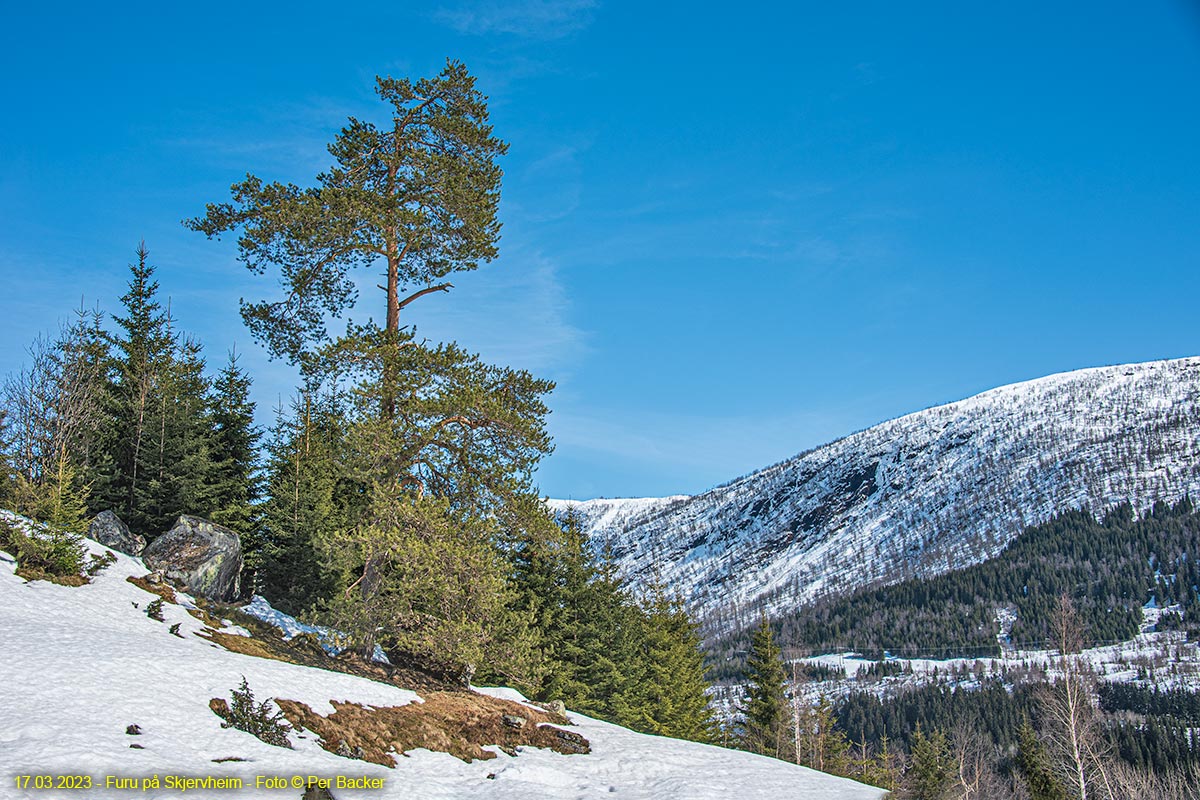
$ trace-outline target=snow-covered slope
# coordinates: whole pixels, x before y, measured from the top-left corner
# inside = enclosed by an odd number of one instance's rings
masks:
[[[299,700],[327,715],[333,699],[375,706],[396,706],[421,701],[415,693],[357,677],[232,653],[194,635],[204,627],[180,605],[164,605],[165,622],[148,619],[144,607],[154,597],[125,580],[147,573],[140,560],[117,554],[117,561],[89,585],[71,588],[15,577],[13,559],[0,552],[0,627],[5,651],[0,663],[0,757],[3,798],[89,797],[94,798],[299,798],[302,792],[290,784],[299,776],[383,778],[383,789],[333,790],[334,797],[387,799],[612,797],[877,800],[883,791],[785,763],[740,752],[644,735],[570,713],[574,727],[591,741],[592,754],[566,755],[533,748],[467,764],[445,753],[414,751],[393,769],[340,757],[319,747],[313,734],[292,738],[295,750],[270,746],[242,731],[224,728],[209,706],[209,698],[228,697],[244,676],[257,698],[281,697]],[[171,788],[167,776],[243,780],[242,789]],[[40,776],[76,776],[90,778],[92,788],[57,791],[37,787]],[[254,789],[258,776],[282,779],[287,789]],[[104,788],[109,777],[134,780],[137,789]],[[157,776],[161,787],[142,790],[142,781]],[[142,735],[127,735],[127,725],[139,725]],[[485,691],[519,699],[510,689]],[[26,788],[19,788],[21,776],[29,776]],[[177,622],[181,637],[168,632]],[[93,553],[107,550],[92,542]]]
[[[1126,500],[1143,509],[1155,501],[1200,495],[1200,357],[1081,370],[998,388],[971,398],[909,415],[861,431],[692,498],[587,501],[578,505],[591,537],[607,542],[622,565],[636,580],[655,564],[660,578],[683,593],[717,631],[752,619],[759,606],[780,613],[824,592],[839,591],[967,566],[994,555],[1021,530],[1066,509],[1086,507],[1099,511]],[[552,506],[561,512],[569,503],[553,500]]]

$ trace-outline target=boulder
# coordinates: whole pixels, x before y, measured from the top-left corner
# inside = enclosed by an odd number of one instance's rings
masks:
[[[150,543],[142,553],[145,565],[152,570],[161,572],[167,580],[193,595],[223,602],[231,602],[238,599],[240,594],[240,573],[243,562],[239,535],[234,531],[203,519],[182,514],[170,530]]]
[[[146,546],[145,539],[141,536],[131,532],[125,523],[111,510],[105,510],[96,515],[89,523],[87,534],[89,538],[115,550],[133,556],[141,555]]]

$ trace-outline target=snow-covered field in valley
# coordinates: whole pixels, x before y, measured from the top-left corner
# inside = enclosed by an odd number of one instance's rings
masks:
[[[144,610],[155,597],[125,579],[148,572],[139,559],[121,555],[88,586],[67,587],[16,577],[14,559],[0,552],[0,625],[6,655],[0,667],[0,764],[4,765],[0,798],[26,798],[299,798],[303,792],[292,784],[309,776],[383,779],[383,789],[332,789],[337,800],[349,798],[627,798],[867,800],[883,797],[884,791],[771,759],[715,747],[640,734],[568,712],[575,730],[592,742],[590,755],[567,755],[525,746],[513,757],[497,751],[497,758],[466,763],[447,754],[418,750],[398,759],[394,769],[338,756],[321,748],[311,731],[292,732],[293,750],[268,745],[240,730],[225,728],[209,706],[210,698],[229,698],[244,676],[257,699],[290,697],[328,715],[331,699],[379,707],[421,702],[414,692],[353,676],[233,653],[195,635],[206,626],[186,611],[191,599],[179,593],[180,604],[164,604],[164,622],[149,619]],[[181,790],[172,778],[241,779],[243,788]],[[41,776],[90,777],[91,789],[51,790],[37,787]],[[260,777],[281,780],[284,788],[255,788]],[[110,779],[128,779],[136,788],[105,788]],[[494,688],[485,692],[518,700],[514,691]],[[143,788],[157,775],[160,787]],[[93,553],[108,549],[89,541]],[[140,736],[125,732],[137,724]]]

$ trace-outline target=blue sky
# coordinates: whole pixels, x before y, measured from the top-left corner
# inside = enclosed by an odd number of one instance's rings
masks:
[[[294,386],[287,366],[269,362],[239,323],[237,299],[267,297],[275,287],[237,264],[232,242],[213,243],[181,227],[245,173],[305,184],[328,163],[324,147],[349,115],[379,118],[372,77],[434,75],[448,57],[464,61],[489,96],[494,128],[512,145],[504,164],[501,258],[412,309],[420,331],[557,380],[549,423],[558,445],[537,476],[543,493],[576,498],[697,492],[875,422],[1004,384],[1080,367],[1200,354],[1200,10],[1195,3],[795,3],[727,4],[497,1],[476,3],[74,4],[6,9],[0,31],[0,272],[9,300],[0,320],[0,374],[20,367],[26,344],[81,301],[115,311],[136,242],[145,239],[182,327],[202,339],[214,366],[235,343],[255,377],[261,416]]]

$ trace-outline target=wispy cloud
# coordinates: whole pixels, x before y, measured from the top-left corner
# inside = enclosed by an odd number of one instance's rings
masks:
[[[579,207],[582,188],[582,172],[577,156],[582,146],[563,145],[554,148],[531,163],[519,169],[514,177],[506,211],[523,223],[543,223],[567,217]]]
[[[556,410],[550,419],[550,427],[560,454],[571,452],[586,460],[586,453],[615,457],[635,468],[653,467],[672,473],[705,476],[710,486],[795,455],[803,450],[832,440],[852,429],[857,419],[804,411],[767,415],[714,416],[656,412],[651,411],[634,414],[574,413],[569,410]],[[709,486],[697,485],[691,491],[701,491]]]
[[[599,3],[594,0],[488,0],[484,2],[467,2],[440,9],[434,14],[434,18],[462,33],[473,35],[506,34],[535,39],[556,39],[569,35],[588,26]]]

